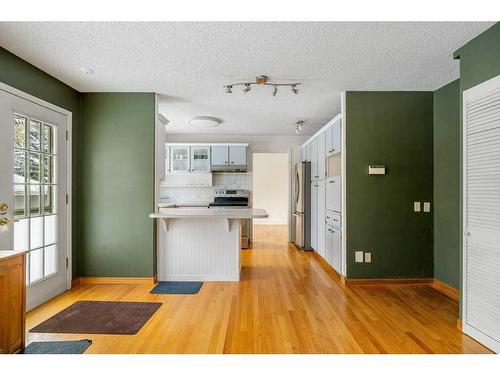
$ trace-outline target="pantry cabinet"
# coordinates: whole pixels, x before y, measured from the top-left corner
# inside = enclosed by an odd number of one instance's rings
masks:
[[[326,228],[326,254],[325,259],[337,272],[341,274],[342,268],[342,249],[341,232],[340,228],[338,228],[325,224]]]
[[[321,179],[325,178],[326,174],[325,173],[325,163],[326,165],[325,158],[325,149],[326,133],[324,132],[317,137],[317,149],[318,171],[318,178]]]
[[[341,176],[334,176],[336,177],[331,177],[326,180],[326,192],[325,196],[326,204],[326,209],[332,211],[341,212],[341,206],[342,202],[341,193]]]
[[[325,180],[318,181],[317,206],[317,226],[318,230],[317,239],[317,247],[315,248],[319,255],[325,258],[326,233],[324,222],[325,224]]]
[[[318,232],[316,229],[318,226],[318,189],[319,185],[317,181],[312,181],[311,184],[311,242],[311,247],[316,250],[318,249]]]
[[[317,137],[310,142],[311,147],[310,145],[311,169],[311,180],[316,180],[319,178],[318,167],[318,144]]]

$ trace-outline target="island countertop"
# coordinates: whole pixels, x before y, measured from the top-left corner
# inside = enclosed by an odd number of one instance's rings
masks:
[[[150,214],[150,218],[166,219],[173,218],[201,218],[214,217],[228,219],[242,219],[263,218],[267,218],[268,216],[267,212],[263,209],[255,208],[247,208],[209,207],[177,207],[175,208],[162,208],[158,211]]]

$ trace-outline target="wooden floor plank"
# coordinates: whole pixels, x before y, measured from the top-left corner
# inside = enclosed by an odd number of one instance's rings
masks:
[[[142,329],[135,336],[27,333],[27,342],[49,340],[69,340],[87,338],[94,340],[86,353],[405,353],[491,353],[488,349],[462,333],[456,328],[458,305],[457,301],[442,294],[429,285],[343,285],[325,263],[311,252],[301,252],[293,244],[288,244],[286,226],[269,226],[261,225],[254,228],[255,241],[251,249],[242,251],[242,273],[240,282],[206,282],[197,295],[149,295],[150,285],[80,285],[27,313],[27,330],[79,300],[99,300],[163,302],[162,306]]]

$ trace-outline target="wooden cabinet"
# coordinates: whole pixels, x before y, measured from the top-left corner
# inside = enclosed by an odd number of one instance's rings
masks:
[[[20,253],[0,251],[0,354],[16,353],[24,349],[25,339],[25,278],[25,257],[24,253]],[[4,255],[7,253],[12,253],[15,255]]]
[[[341,192],[341,176],[334,176],[336,177],[331,177],[326,180],[326,209],[332,211],[341,212],[342,203]]]

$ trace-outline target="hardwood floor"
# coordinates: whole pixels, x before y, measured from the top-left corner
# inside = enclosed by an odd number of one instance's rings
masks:
[[[311,253],[302,253],[287,242],[286,226],[254,226],[255,240],[252,249],[242,251],[243,263],[241,282],[206,282],[198,295],[152,295],[148,293],[151,287],[143,285],[80,285],[28,313],[27,330],[78,300],[150,301],[163,302],[162,306],[149,322],[134,336],[115,335],[28,334],[27,342],[46,340],[92,339],[93,343],[86,353],[490,353],[487,349],[456,329],[458,303],[427,285],[367,285],[345,286],[335,279],[327,266]]]

